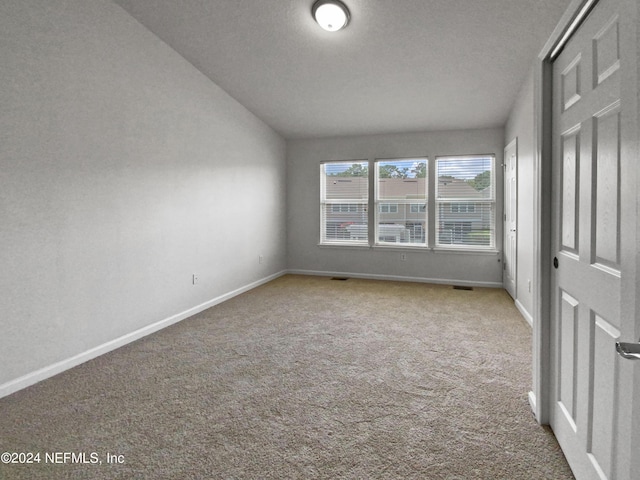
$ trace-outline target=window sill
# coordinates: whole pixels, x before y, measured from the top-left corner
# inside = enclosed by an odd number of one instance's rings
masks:
[[[399,244],[376,244],[372,246],[372,249],[377,250],[383,250],[406,251],[419,251],[426,252],[432,249],[424,245]]]
[[[375,250],[413,251],[417,251],[439,253],[448,254],[452,253],[466,255],[496,255],[500,253],[500,251],[494,248],[490,249],[476,249],[458,248],[436,247],[430,247],[406,244],[396,245],[387,245],[377,244],[371,247]]]
[[[486,255],[491,256],[498,255],[502,252],[494,248],[490,249],[471,249],[461,248],[431,247],[406,244],[394,245],[374,244],[376,245],[345,243],[337,243],[317,243],[318,247],[323,248],[342,248],[368,250],[389,251],[402,251],[425,252],[432,252],[438,254],[482,255]]]
[[[343,248],[368,250],[371,248],[369,244],[349,243],[341,243],[335,242],[337,243],[317,243],[318,247],[323,248]]]
[[[500,251],[494,248],[488,249],[482,249],[460,248],[434,247],[431,250],[435,253],[445,253],[447,254],[452,253],[470,255],[496,255],[500,253]]]

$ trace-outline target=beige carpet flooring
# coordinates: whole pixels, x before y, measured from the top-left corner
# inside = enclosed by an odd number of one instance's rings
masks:
[[[0,400],[0,452],[39,452],[41,462],[25,465],[0,463],[0,479],[392,479],[569,479],[573,477],[551,431],[536,424],[526,399],[531,382],[531,331],[504,291],[495,289],[455,290],[447,286],[352,279],[342,281],[327,278],[287,275],[152,335]]]

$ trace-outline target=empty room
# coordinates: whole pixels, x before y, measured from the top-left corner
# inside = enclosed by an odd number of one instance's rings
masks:
[[[640,129],[640,5],[629,0],[3,0],[0,11],[0,479],[248,479],[271,478],[634,480],[640,471]]]

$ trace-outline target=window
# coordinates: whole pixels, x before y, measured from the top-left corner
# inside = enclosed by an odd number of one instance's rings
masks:
[[[379,212],[382,213],[398,213],[398,204],[391,204],[385,203],[383,204],[379,204]]]
[[[331,204],[331,209],[332,213],[353,213],[358,211],[358,205],[356,204]]]
[[[327,162],[321,164],[321,243],[326,244],[338,243],[343,244],[361,244],[368,245],[368,161],[343,161],[341,162]]]
[[[471,203],[452,203],[451,206],[451,212],[454,213],[471,213],[475,212],[475,204]]]
[[[472,249],[495,248],[495,158],[491,156],[467,156],[465,157],[440,157],[436,159],[436,213],[437,217],[436,246]]]
[[[376,232],[376,244],[409,244],[426,246],[427,238],[427,158],[410,158],[408,159],[380,159],[375,162],[375,174],[376,188],[375,192]]]
[[[325,245],[404,246],[473,250],[494,250],[496,245],[495,233],[496,229],[495,156],[490,155],[445,156],[437,157],[430,165],[427,157],[415,157],[400,159],[378,159],[372,162],[366,160],[330,161],[321,163],[321,234],[320,243]],[[370,181],[371,185],[372,198],[369,197]]]

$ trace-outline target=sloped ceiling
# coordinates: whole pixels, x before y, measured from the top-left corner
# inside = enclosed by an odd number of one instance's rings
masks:
[[[311,17],[312,0],[113,0],[243,105],[286,138],[305,138],[329,136],[493,127],[504,125],[519,90],[534,60],[568,4],[570,0],[344,0],[351,12],[351,21],[347,28],[337,33],[324,32]]]

